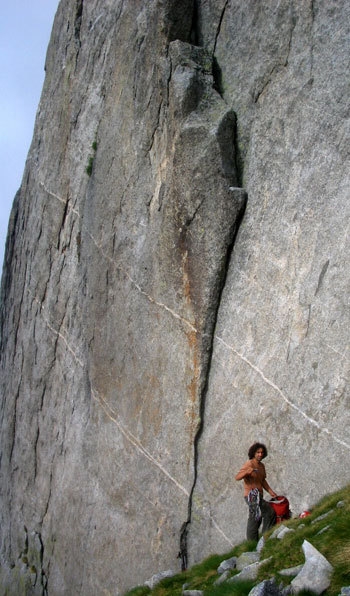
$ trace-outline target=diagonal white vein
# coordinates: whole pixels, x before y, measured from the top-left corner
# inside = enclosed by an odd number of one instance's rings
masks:
[[[58,330],[53,327],[44,313],[45,309],[44,306],[36,296],[33,296],[32,292],[29,289],[28,292],[32,295],[35,302],[39,306],[42,318],[45,323],[50,331],[55,335],[63,342],[67,349],[82,369],[83,367],[83,362],[79,357],[76,352],[72,347],[67,339],[62,333],[62,332]]]
[[[209,515],[209,517],[215,528],[231,547],[233,547],[235,546],[233,542],[228,538],[211,515]]]
[[[186,488],[181,485],[152,455],[129,430],[123,425],[121,423],[116,412],[109,405],[104,398],[99,395],[91,388],[93,398],[102,408],[108,417],[118,428],[123,435],[134,447],[166,476],[178,488],[188,497],[190,496]],[[216,530],[225,540],[230,546],[232,548],[234,544],[226,535],[211,515],[209,515],[211,521]]]
[[[192,332],[198,333],[198,331],[194,325],[165,304],[156,300],[151,296],[135,281],[124,267],[109,256],[104,251],[102,245],[98,243],[94,237],[84,225],[84,229],[96,247],[103,257],[123,273],[128,278],[131,283],[138,291],[142,295],[151,303],[163,309],[186,326],[190,328]],[[43,182],[39,182],[39,183],[48,195],[54,198],[66,206],[67,201],[55,193],[46,188]],[[69,206],[69,212],[74,213],[81,221],[81,217],[79,211]]]
[[[44,190],[48,195],[54,198],[60,202],[65,205],[67,205],[68,201],[64,199],[55,193],[49,190],[41,180],[39,184]],[[72,212],[73,213],[78,217],[80,218],[80,214],[78,210],[74,209],[69,203],[68,205],[68,212]]]
[[[343,440],[334,435],[328,428],[322,426],[314,419],[310,417],[284,394],[282,390],[272,381],[266,377],[262,371],[245,357],[220,337],[216,335],[216,339],[229,350],[242,360],[263,379],[263,381],[273,389],[284,401],[310,424],[316,427],[321,432],[331,437],[335,442],[348,449],[350,449],[350,445]]]
[[[103,257],[107,260],[118,269],[128,278],[131,283],[138,291],[142,295],[151,303],[165,310],[175,318],[180,321],[196,333],[199,333],[192,323],[180,315],[172,309],[163,303],[156,300],[151,296],[134,280],[126,269],[119,263],[107,255],[105,253],[100,245],[96,241],[94,237],[87,231],[89,236]]]
[[[180,484],[152,455],[141,443],[120,421],[117,414],[106,401],[102,396],[97,396],[95,391],[91,388],[92,395],[96,402],[100,404],[104,411],[111,421],[113,421],[125,438],[145,457],[155,466],[173,483],[189,498],[189,493],[187,489]],[[62,340],[70,353],[81,368],[84,368],[84,364],[78,357],[74,349],[70,345],[62,333],[53,328],[43,313],[44,307],[37,297],[34,297],[34,301],[39,305],[43,319],[50,331]]]
[[[91,389],[93,397],[97,403],[99,403],[110,420],[114,423],[125,438],[147,459],[155,466],[178,488],[189,498],[189,493],[186,488],[181,485],[152,455],[140,442],[120,421],[117,414],[110,406],[103,397],[99,395],[92,389]]]

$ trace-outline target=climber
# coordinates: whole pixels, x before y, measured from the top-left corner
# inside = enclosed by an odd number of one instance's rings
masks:
[[[269,503],[263,499],[263,488],[274,498],[278,496],[271,488],[267,482],[265,467],[262,461],[267,455],[267,450],[265,445],[261,443],[255,443],[249,448],[248,455],[249,459],[242,467],[234,478],[238,481],[243,479],[244,483],[244,498],[249,508],[249,512],[247,526],[247,539],[258,541],[259,537],[259,528],[262,520],[263,521],[262,534],[270,529],[276,522],[276,515],[273,509]]]

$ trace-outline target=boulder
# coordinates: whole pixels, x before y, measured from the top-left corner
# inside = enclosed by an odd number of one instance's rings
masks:
[[[153,575],[151,578],[145,581],[145,585],[151,589],[151,590],[160,582],[164,579],[167,578],[175,576],[175,572],[171,570],[165,570]]]
[[[291,532],[294,532],[295,530],[286,526],[282,524],[278,524],[276,528],[271,535],[271,538],[283,539],[285,535]]]
[[[300,573],[303,567],[303,565],[299,565],[297,566],[285,569],[283,569],[280,571],[279,572],[280,575],[287,576],[295,576],[299,574],[297,573]]]
[[[233,576],[232,578],[228,579],[228,583],[233,582],[244,580],[256,580],[260,567],[271,560],[271,557],[248,565],[243,568],[238,574]]]
[[[283,593],[279,587],[274,579],[269,580],[265,580],[256,586],[250,591],[248,596],[283,596]]]
[[[225,583],[230,576],[230,570],[225,570],[227,571],[222,572],[218,579],[216,581],[215,579],[214,585],[216,586]]]
[[[258,562],[260,558],[260,553],[256,551],[251,551],[243,553],[236,559],[236,566],[237,570],[241,571],[244,568],[251,564]]]
[[[305,557],[305,563],[296,577],[291,581],[291,586],[295,594],[303,590],[309,590],[316,594],[322,594],[330,585],[330,580],[333,569],[332,565],[327,560],[321,553],[311,545],[308,541],[304,540],[302,547]]]
[[[221,574],[225,572],[227,570],[231,570],[235,568],[236,568],[237,562],[237,557],[231,557],[231,558],[224,560],[221,562],[217,570],[218,573]]]

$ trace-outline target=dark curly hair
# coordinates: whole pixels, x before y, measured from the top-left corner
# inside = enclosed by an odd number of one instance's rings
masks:
[[[248,455],[249,459],[253,459],[257,450],[262,449],[263,449],[264,453],[263,457],[262,459],[266,458],[268,454],[266,446],[264,444],[257,442],[256,442],[249,448]]]

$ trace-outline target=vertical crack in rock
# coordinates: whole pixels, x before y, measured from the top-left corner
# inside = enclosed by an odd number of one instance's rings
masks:
[[[314,56],[314,28],[316,15],[315,14],[315,4],[314,0],[310,0],[310,9],[311,15],[310,34],[309,36],[310,40],[310,69],[309,80],[311,84],[313,82],[313,78]]]
[[[41,534],[37,531],[29,532],[26,526],[24,525],[24,543],[23,550],[19,553],[19,558],[21,565],[21,571],[23,582],[26,586],[25,593],[37,594],[41,594],[41,596],[46,596],[48,592],[47,589],[47,578],[43,568],[44,552],[44,546]]]
[[[327,270],[329,266],[330,261],[331,260],[327,259],[323,266],[319,276],[317,287],[315,291],[315,296],[316,296],[321,288],[323,281],[324,278],[326,274]]]
[[[212,72],[214,80],[214,88],[220,95],[224,100],[224,91],[222,81],[222,74],[220,66],[218,61],[215,55],[217,43],[220,33],[222,24],[227,6],[229,0],[226,0],[221,12],[215,36],[214,44],[212,54]]]
[[[293,8],[291,5],[289,20],[289,34],[284,44],[283,51],[280,55],[276,54],[276,58],[275,62],[266,73],[257,83],[255,91],[253,93],[253,100],[256,104],[277,75],[284,69],[288,67],[291,49],[292,48],[293,36],[297,21],[296,15],[294,13]]]
[[[193,11],[191,28],[190,39],[190,43],[194,45],[194,46],[198,46],[199,44],[199,29],[198,8],[198,0],[194,0],[193,7]]]
[[[76,7],[75,19],[74,24],[74,35],[77,46],[79,51],[81,44],[80,34],[82,18],[83,8],[83,0],[77,0]]]
[[[11,444],[9,454],[9,462],[11,463],[13,455],[16,439],[17,416],[18,402],[20,389],[20,385],[19,383],[18,388],[16,394],[14,398],[14,404],[12,422],[11,427],[12,425],[11,434]]]
[[[215,37],[213,53],[214,56],[216,49],[217,41],[219,37],[221,29],[222,24],[227,6],[228,6],[229,0],[225,0],[225,3],[221,12],[221,13]]]
[[[62,242],[62,235],[64,232],[65,225],[68,213],[69,213],[69,198],[68,198],[64,205],[63,213],[62,214],[62,218],[59,229],[58,236],[57,246],[57,250],[59,250],[63,243]]]
[[[212,329],[209,336],[208,343],[208,357],[204,374],[205,381],[200,398],[200,421],[197,432],[194,439],[194,478],[193,483],[189,497],[188,508],[188,519],[183,524],[180,531],[180,548],[178,557],[181,559],[181,567],[182,571],[186,570],[188,565],[188,539],[189,527],[191,523],[192,513],[192,505],[193,495],[197,480],[199,456],[199,444],[204,428],[204,421],[206,402],[211,364],[213,353],[213,347],[217,317],[221,301],[222,292],[224,288],[231,256],[235,243],[236,237],[243,219],[246,207],[247,197],[246,194],[244,200],[238,213],[233,232],[232,241],[227,250],[226,260],[223,268],[222,275],[215,308],[215,315],[212,324]]]
[[[160,243],[164,246],[158,253],[168,255],[167,265],[168,271],[180,272],[168,284],[172,287],[181,287],[183,306],[186,310],[188,320],[192,320],[196,331],[188,333],[189,352],[192,359],[192,381],[187,385],[192,411],[189,438],[192,442],[193,456],[193,475],[188,504],[188,516],[181,526],[179,556],[182,570],[188,566],[188,540],[192,511],[192,501],[198,473],[199,442],[202,435],[215,328],[220,301],[226,278],[228,265],[240,224],[244,215],[247,199],[245,191],[240,187],[242,175],[239,171],[236,138],[236,117],[217,92],[213,75],[213,58],[204,49],[177,41],[170,44],[170,56],[172,64],[172,76],[169,86],[169,106],[168,123],[176,122],[175,131],[167,132],[172,141],[166,160],[167,165],[162,182],[162,219],[166,235]]]

